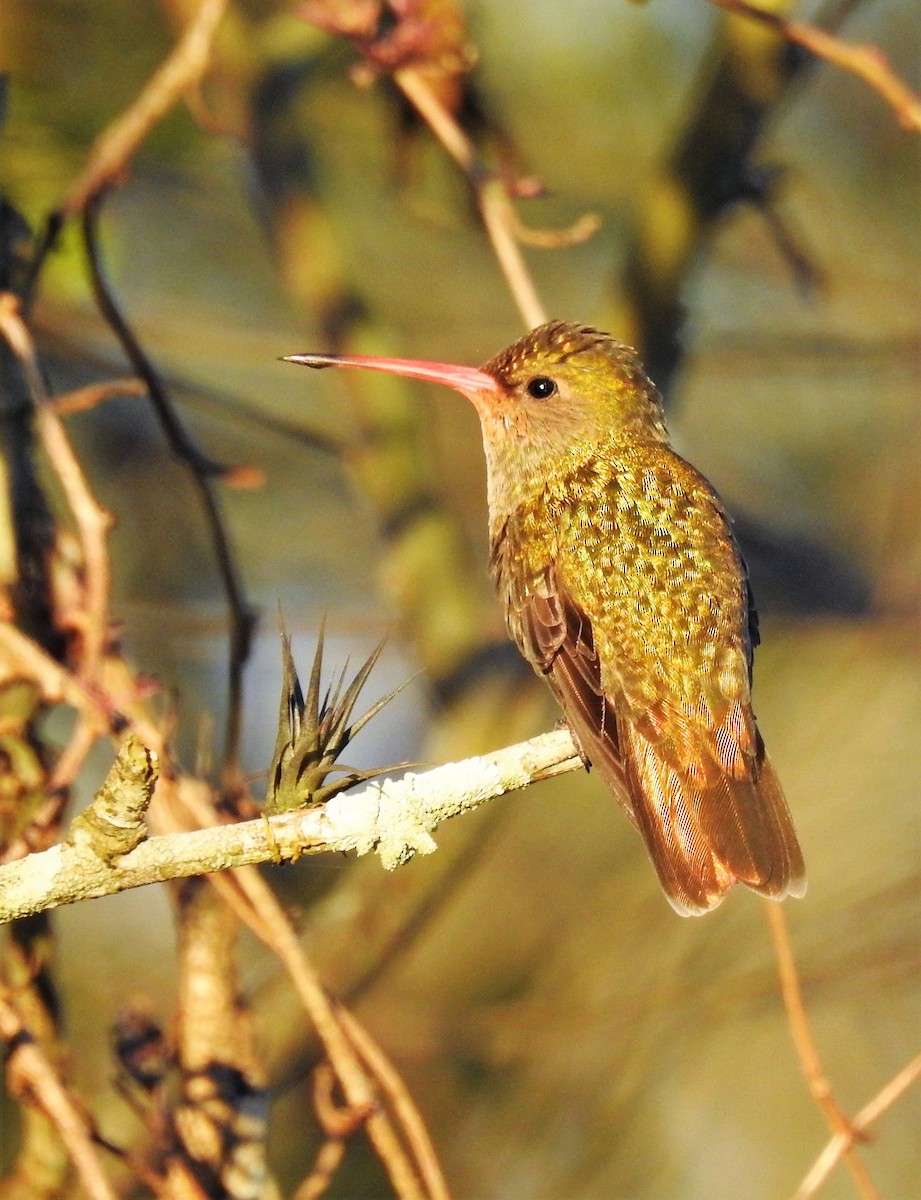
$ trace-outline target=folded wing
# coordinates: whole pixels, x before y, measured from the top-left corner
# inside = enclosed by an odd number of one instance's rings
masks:
[[[721,706],[702,702],[684,708],[665,699],[639,712],[610,686],[603,687],[601,666],[590,619],[562,584],[552,566],[537,589],[521,600],[515,632],[527,657],[544,673],[563,708],[585,758],[593,764],[640,830],[669,901],[683,915],[701,914],[715,907],[734,883],[740,882],[773,899],[802,894],[805,889],[803,862],[793,825],[779,782],[767,758],[749,704],[736,700]]]

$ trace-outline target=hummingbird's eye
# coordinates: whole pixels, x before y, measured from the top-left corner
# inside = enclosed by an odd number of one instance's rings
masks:
[[[547,399],[557,391],[557,385],[551,378],[543,376],[537,376],[528,381],[526,388],[528,395],[534,399],[541,400]]]

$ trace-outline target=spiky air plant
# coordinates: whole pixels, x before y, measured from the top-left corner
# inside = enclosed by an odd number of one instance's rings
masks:
[[[380,642],[346,685],[347,662],[334,686],[329,687],[320,695],[325,631],[321,626],[305,697],[292,656],[290,639],[284,629],[281,634],[283,675],[278,734],[267,784],[265,812],[275,813],[321,804],[340,792],[390,771],[402,769],[412,764],[400,763],[365,769],[352,768],[339,760],[356,735],[406,686],[406,681],[377,701],[361,716],[351,719],[360,694],[381,655],[385,641]]]

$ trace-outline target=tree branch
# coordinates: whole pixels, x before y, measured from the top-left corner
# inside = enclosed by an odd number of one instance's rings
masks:
[[[449,818],[475,809],[486,801],[544,779],[578,769],[581,765],[569,732],[561,729],[486,755],[444,766],[335,797],[322,805],[237,823],[150,838],[116,860],[108,861],[82,839],[67,842],[0,867],[0,923],[54,907],[170,879],[199,875],[255,863],[294,861],[308,853],[356,851],[359,855],[375,850],[386,869],[393,869],[417,853],[426,854],[437,848],[431,832]]]
[[[819,1190],[836,1164],[849,1148],[855,1135],[864,1135],[872,1124],[890,1108],[907,1090],[921,1079],[921,1053],[897,1073],[850,1122],[851,1129],[835,1133],[815,1161],[793,1196],[793,1200],[810,1200]]]
[[[213,41],[217,27],[227,7],[227,0],[202,0],[200,7],[169,55],[158,68],[136,99],[97,139],[82,171],[72,185],[60,207],[61,213],[70,215],[82,212],[93,198],[121,179],[144,140],[175,104],[198,85],[211,60]]]
[[[879,1196],[857,1151],[855,1144],[860,1135],[835,1098],[809,1023],[795,959],[787,930],[786,919],[780,905],[766,903],[763,907],[766,914],[773,944],[787,1019],[800,1067],[811,1096],[822,1112],[833,1135],[843,1138],[843,1152],[861,1200],[879,1200]]]
[[[863,45],[846,42],[814,25],[789,19],[761,8],[748,0],[711,0],[712,4],[777,29],[789,41],[802,47],[813,55],[855,75],[879,94],[895,113],[903,128],[921,133],[921,98],[893,72],[884,53],[876,45]]]
[[[116,1200],[116,1193],[102,1167],[97,1147],[93,1143],[92,1132],[87,1119],[62,1081],[58,1072],[23,1023],[10,996],[3,991],[0,995],[0,1041],[6,1044],[10,1085],[44,1110],[60,1134],[88,1196],[93,1200]]]

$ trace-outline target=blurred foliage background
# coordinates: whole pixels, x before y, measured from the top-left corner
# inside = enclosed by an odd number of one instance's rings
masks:
[[[601,232],[581,245],[525,252],[549,315],[595,323],[639,344],[668,393],[674,440],[738,513],[763,622],[754,689],[759,721],[796,815],[811,880],[806,900],[786,906],[814,1029],[840,1101],[856,1110],[915,1052],[921,1027],[919,858],[921,534],[918,320],[921,283],[918,141],[860,81],[821,64],[796,70],[783,47],[742,59],[743,86],[761,107],[752,160],[799,264],[760,207],[728,192],[707,220],[692,219],[670,189],[683,155],[704,157],[722,130],[696,123],[733,51],[728,18],[697,0],[586,0],[565,10],[546,0],[472,0],[462,7],[477,54],[465,115],[489,158],[540,180],[546,193],[518,205],[528,224],[555,228],[597,211]],[[275,613],[280,603],[300,658],[308,658],[321,614],[328,613],[328,661],[364,654],[386,630],[397,628],[370,687],[381,694],[421,665],[425,671],[361,736],[361,763],[463,756],[550,727],[553,704],[508,652],[486,574],[485,476],[476,418],[458,399],[395,382],[313,375],[277,361],[283,354],[340,345],[478,363],[523,332],[462,178],[427,132],[409,122],[389,80],[356,86],[353,49],[269,0],[232,5],[201,97],[160,122],[102,213],[103,251],[116,294],[204,450],[217,459],[261,467],[265,486],[221,494],[247,593],[263,615],[246,675],[243,760],[258,795],[272,748],[280,671]],[[455,1197],[761,1199],[791,1194],[827,1135],[795,1065],[764,918],[754,897],[735,893],[713,917],[682,922],[662,899],[641,845],[594,777],[570,776],[499,803],[439,835],[440,853],[386,876],[376,862],[315,862],[267,874],[302,917],[305,940],[331,990],[351,1002],[398,1064],[429,1126]],[[68,419],[98,496],[116,514],[114,603],[132,661],[176,693],[185,761],[224,719],[227,617],[206,532],[191,491],[144,399],[124,397]],[[4,194],[36,230],[65,193],[99,131],[132,101],[195,4],[8,0],[0,13],[0,45],[9,77],[0,156]],[[107,1029],[124,1000],[144,993],[168,1026],[174,991],[172,921],[167,897],[148,890],[56,913],[57,975],[74,1080],[114,1142],[138,1137],[136,1120],[112,1088]],[[285,981],[264,952],[246,943],[245,975],[274,1085],[271,1160],[286,1191],[308,1170],[317,1144],[305,1079],[316,1047]],[[71,226],[44,271],[33,322],[55,391],[128,371],[93,303],[82,249]],[[909,1093],[884,1119],[864,1158],[882,1197],[910,1197],[921,1177],[921,1097]],[[853,4],[842,35],[881,46],[899,75],[919,86],[919,11],[913,0]],[[337,1198],[387,1195],[375,1163],[356,1145],[328,1194]],[[0,1161],[16,1151],[11,1109],[1,1109]],[[74,804],[85,803],[110,759],[100,750]],[[840,1166],[821,1192],[829,1200],[854,1194]]]

